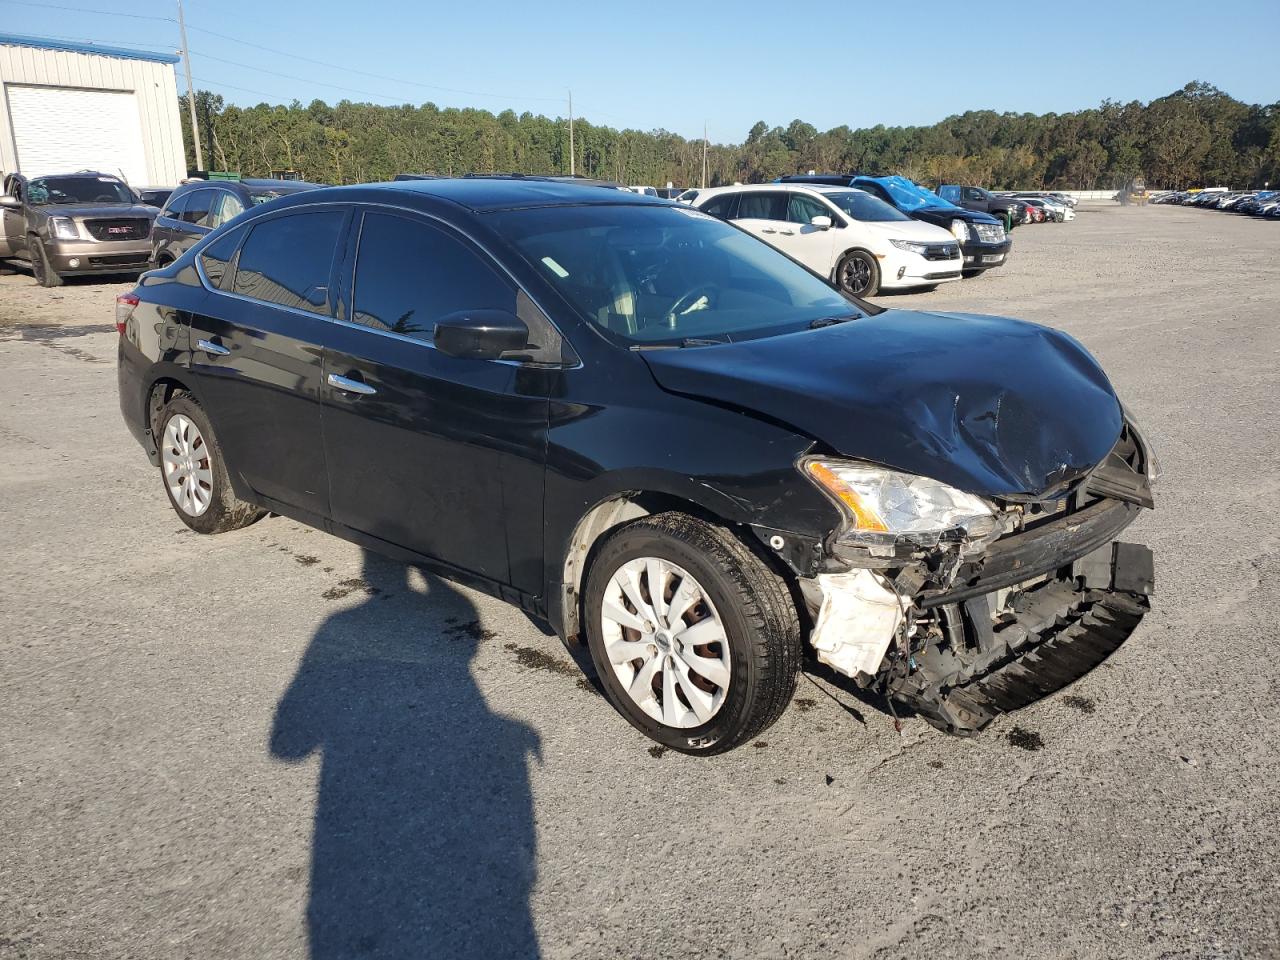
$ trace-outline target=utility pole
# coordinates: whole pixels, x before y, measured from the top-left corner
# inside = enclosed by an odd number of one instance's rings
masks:
[[[705,189],[707,185],[707,149],[708,145],[707,138],[707,127],[705,119],[704,121],[704,138],[702,154],[702,165],[701,188]]]
[[[193,139],[196,169],[203,170],[204,166],[194,96],[189,54],[183,9],[182,0],[177,0],[178,17],[181,39],[183,60],[188,91],[188,106]]]
[[[576,172],[575,159],[574,136],[574,120],[572,100],[572,93],[569,89],[568,96],[569,128],[570,176],[574,176]]]

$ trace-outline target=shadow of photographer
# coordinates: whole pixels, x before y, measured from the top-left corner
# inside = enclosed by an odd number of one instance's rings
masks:
[[[528,726],[490,711],[469,668],[482,636],[473,605],[451,585],[429,576],[425,592],[413,587],[406,566],[365,553],[361,604],[330,616],[317,631],[276,711],[269,749],[274,757],[292,763],[316,753],[322,757],[315,811],[308,919],[311,958],[530,958],[539,954],[528,901],[535,878],[535,830],[527,761],[540,750],[537,736]]]

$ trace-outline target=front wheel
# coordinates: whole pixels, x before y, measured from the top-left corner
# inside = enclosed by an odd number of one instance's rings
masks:
[[[232,490],[222,453],[206,414],[198,403],[187,394],[177,394],[162,408],[157,419],[157,439],[160,455],[162,480],[171,505],[185,524],[198,533],[211,534],[226,532],[250,525],[265,515],[266,511],[238,499]]]
[[[880,281],[879,267],[874,257],[865,251],[856,250],[848,253],[841,259],[836,269],[836,278],[838,286],[845,292],[858,297],[868,297],[877,294]]]
[[[52,266],[49,260],[43,244],[37,236],[31,235],[28,240],[33,277],[40,286],[48,288],[62,286],[63,279]]]
[[[794,693],[801,655],[800,632],[796,608],[785,581],[728,530],[674,511],[645,518],[622,527],[601,546],[587,574],[584,614],[589,647],[604,690],[615,708],[635,727],[662,745],[693,755],[724,752],[756,736],[780,717]]]

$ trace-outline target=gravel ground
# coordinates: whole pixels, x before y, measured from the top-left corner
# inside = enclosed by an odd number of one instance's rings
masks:
[[[1160,452],[1165,470],[1157,505],[1129,534],[1156,550],[1159,593],[1146,623],[1110,661],[1066,692],[1000,721],[975,741],[951,739],[912,719],[899,736],[878,703],[805,677],[790,711],[759,742],[714,760],[653,749],[594,693],[559,642],[502,603],[408,570],[281,518],[215,539],[191,535],[168,508],[156,475],[121,423],[116,401],[112,297],[129,286],[80,282],[48,292],[20,273],[0,278],[0,835],[0,958],[45,958],[616,957],[1280,958],[1280,661],[1280,530],[1270,497],[1280,493],[1279,224],[1190,209],[1095,206],[1070,224],[1021,227],[1008,268],[925,295],[885,297],[895,306],[1007,313],[1066,328],[1098,355]]]

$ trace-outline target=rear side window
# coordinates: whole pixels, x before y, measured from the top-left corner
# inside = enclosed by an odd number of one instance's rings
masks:
[[[225,234],[207,246],[199,256],[201,265],[208,280],[215,287],[221,287],[232,258],[244,234],[243,228],[237,228]]]
[[[185,209],[190,194],[182,194],[175,197],[171,197],[160,216],[176,219],[181,219],[182,214]]]
[[[233,291],[246,297],[313,313],[326,314],[329,306],[328,286],[334,253],[345,216],[344,211],[327,210],[281,216],[255,224],[241,249],[234,280]]]
[[[787,194],[779,192],[750,192],[741,194],[738,210],[734,219],[758,219],[780,221],[786,221],[787,201]]]
[[[211,211],[207,225],[214,228],[226,223],[244,211],[244,205],[238,196],[229,192],[222,191],[213,205]]]
[[[361,228],[355,275],[353,321],[361,325],[431,342],[438,318],[464,309],[499,309],[517,313],[516,288],[461,239],[425,223],[390,214],[367,213]]]
[[[939,194],[943,199],[954,202],[960,199],[958,186],[944,186],[939,189]]]

